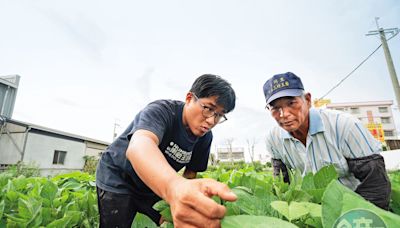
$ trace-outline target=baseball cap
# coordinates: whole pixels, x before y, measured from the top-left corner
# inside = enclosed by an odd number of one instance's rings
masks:
[[[266,81],[263,87],[264,95],[265,95],[266,103],[268,104],[274,100],[283,97],[288,97],[301,96],[304,91],[304,87],[302,83],[300,78],[291,72],[286,72],[286,73],[274,75],[273,77]]]

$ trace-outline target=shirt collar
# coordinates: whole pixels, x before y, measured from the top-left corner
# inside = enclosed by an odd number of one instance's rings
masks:
[[[310,124],[309,131],[310,135],[313,135],[317,133],[325,131],[324,130],[324,125],[321,116],[320,112],[316,109],[312,108],[310,110]]]
[[[315,135],[316,133],[323,132],[324,130],[324,125],[320,114],[319,111],[313,108],[310,108],[309,115],[310,126],[309,127],[309,134],[311,135]],[[282,129],[281,133],[281,137],[284,139],[286,139],[293,138],[293,137],[290,133],[285,130],[281,128]]]

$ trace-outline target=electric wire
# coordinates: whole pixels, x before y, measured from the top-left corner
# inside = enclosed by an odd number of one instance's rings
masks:
[[[377,52],[382,45],[381,43],[374,51],[370,54],[359,64],[347,75],[334,86],[326,93],[318,99],[317,99],[318,101],[321,100],[329,94],[341,84],[348,78],[363,64],[376,52]],[[387,41],[391,40],[393,38],[399,33],[398,30],[397,31],[394,35],[387,39]]]

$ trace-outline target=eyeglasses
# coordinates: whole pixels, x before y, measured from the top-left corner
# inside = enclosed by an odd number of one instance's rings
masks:
[[[226,121],[227,121],[227,117],[223,114],[218,113],[212,108],[205,105],[200,102],[198,97],[193,93],[192,93],[197,102],[199,103],[202,108],[202,113],[203,117],[207,118],[214,117],[214,123],[216,124],[220,124]]]

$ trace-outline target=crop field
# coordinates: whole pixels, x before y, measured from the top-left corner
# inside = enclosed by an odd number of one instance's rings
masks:
[[[222,202],[217,198],[213,199],[219,203],[225,205],[227,212],[221,227],[337,227],[339,221],[353,225],[343,227],[364,227],[373,226],[372,220],[340,220],[340,218],[352,211],[357,210],[376,215],[385,227],[397,227],[400,223],[400,171],[394,172],[389,174],[392,184],[391,211],[385,211],[375,206],[342,185],[337,180],[337,174],[332,166],[325,167],[315,174],[309,174],[303,177],[297,172],[292,172],[290,184],[286,184],[279,178],[273,178],[269,171],[256,171],[254,166],[248,165],[241,168],[231,169],[219,168],[199,174],[201,178],[212,178],[227,184],[238,195],[238,200],[234,202]],[[94,177],[95,176],[80,172],[59,175],[52,178],[15,176],[8,172],[2,172],[0,176],[0,227],[98,227],[98,213]],[[169,206],[164,201],[160,201],[154,206],[168,222],[163,224],[164,227],[173,227]],[[136,217],[132,227],[157,227],[150,219],[140,213]]]

